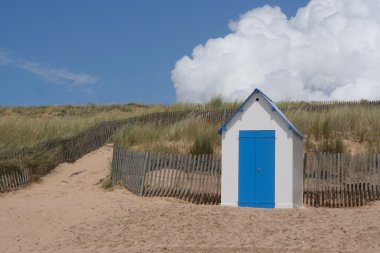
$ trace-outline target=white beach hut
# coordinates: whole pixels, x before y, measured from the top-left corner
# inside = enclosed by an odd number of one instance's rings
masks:
[[[286,208],[301,207],[303,203],[303,135],[287,118],[272,101],[263,93],[259,89],[255,89],[236,111],[220,128],[219,132],[222,136],[222,167],[221,190],[221,205],[245,207],[278,208]]]

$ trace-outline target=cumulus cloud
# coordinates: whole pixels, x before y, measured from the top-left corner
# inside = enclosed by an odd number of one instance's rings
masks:
[[[177,101],[205,102],[214,96],[221,95],[231,100],[242,99],[252,92],[257,86],[275,100],[338,100],[361,99],[380,99],[380,14],[380,0],[311,0],[307,6],[300,8],[294,17],[288,18],[279,7],[266,6],[254,9],[242,15],[239,20],[230,22],[229,26],[231,33],[222,38],[211,39],[205,44],[194,48],[191,57],[185,56],[177,62],[172,73],[172,79],[176,92]]]
[[[54,83],[68,85],[83,85],[96,83],[98,81],[98,77],[84,73],[75,73],[68,70],[64,68],[55,68],[35,62],[31,61],[15,59],[10,57],[5,51],[0,49],[0,65],[8,65],[24,70],[40,77],[49,82]]]

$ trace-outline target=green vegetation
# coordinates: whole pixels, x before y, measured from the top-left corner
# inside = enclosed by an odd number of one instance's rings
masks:
[[[64,137],[70,137],[103,121],[120,119],[157,112],[193,110],[213,110],[238,107],[239,102],[229,103],[225,102],[221,97],[216,97],[204,104],[176,104],[168,106],[160,105],[154,105],[150,106],[137,104],[115,105],[59,106],[33,107],[0,107],[0,153],[11,150],[16,150],[22,147],[30,147],[47,140]],[[348,104],[323,104],[299,102],[280,102],[279,106],[288,117],[305,135],[305,143],[306,151],[341,152],[359,153],[364,152],[380,152],[380,105],[368,103]],[[222,122],[212,123],[197,119],[188,119],[168,125],[158,125],[153,122],[144,125],[140,124],[122,128],[113,136],[112,141],[119,145],[135,150],[148,150],[164,152],[193,153],[220,153],[220,137],[216,132]]]
[[[220,154],[221,148],[221,138],[217,131],[222,122],[216,122],[212,116],[208,121],[189,112],[195,110],[204,110],[210,117],[217,109],[220,117],[224,113],[219,110],[228,109],[236,109],[240,103],[226,103],[221,97],[217,97],[204,104],[176,104],[168,106],[160,105],[141,105],[137,104],[98,106],[93,105],[81,106],[18,107],[10,108],[0,107],[0,170],[10,170],[28,168],[33,180],[37,180],[50,171],[63,161],[70,162],[102,145],[113,134],[110,141],[122,147],[138,151],[153,151],[166,153],[197,154]],[[348,104],[324,104],[297,102],[284,102],[277,104],[287,116],[305,135],[305,152],[319,151],[333,153],[380,153],[380,105],[368,103]],[[158,122],[152,120],[158,112],[186,112],[178,115],[188,115],[191,117],[172,123],[164,120]],[[101,122],[128,118],[149,114],[153,117],[124,125],[120,121],[110,124]],[[100,182],[105,189],[110,186],[110,177]],[[26,154],[24,150],[20,155],[19,149],[25,147],[32,147]]]
[[[141,125],[128,126],[121,129],[115,134],[112,141],[117,145],[137,151],[142,151],[147,150],[151,151],[186,154],[191,153],[195,154],[219,152],[220,148],[220,137],[217,132],[219,124],[215,123],[208,123],[202,120],[194,119],[187,119],[168,125],[156,125],[152,123]]]
[[[149,106],[134,104],[122,105],[98,106],[93,105],[81,106],[55,106],[33,107],[14,107],[12,108],[0,107],[0,153],[6,151],[19,149],[21,147],[30,147],[42,142],[53,139],[69,137],[77,134],[91,127],[100,122],[111,120],[120,119],[148,113],[155,111],[162,111],[163,106]]]
[[[202,134],[197,136],[196,137],[192,146],[190,150],[190,153],[194,155],[207,154],[213,154],[213,149],[214,151],[212,140],[213,135]]]
[[[51,106],[29,107],[0,107],[0,153],[12,150],[16,150],[22,147],[32,147],[42,142],[57,138],[66,138],[77,134],[95,125],[100,122],[119,119],[123,119],[136,116],[158,112],[172,112],[188,110],[214,110],[220,108],[236,108],[237,103],[226,103],[220,98],[216,98],[209,103],[203,104],[176,104],[168,106],[162,105],[144,105],[133,103],[122,105],[97,105],[89,104],[85,106]]]
[[[372,153],[376,152],[380,152],[380,105],[363,103],[357,104],[334,104],[319,108],[316,107],[311,110],[306,110],[303,103],[280,103],[279,105],[287,116],[306,136],[305,144],[308,151],[320,151],[336,153],[334,152],[351,152],[355,153],[368,152]]]
[[[287,116],[305,135],[305,150],[308,152],[349,153],[375,153],[380,152],[380,105],[366,103],[350,104],[329,104],[329,105],[314,103],[309,104],[304,102],[283,102],[278,104],[279,106]],[[136,150],[148,150],[162,152],[167,152],[190,153],[196,154],[203,153],[220,153],[220,136],[216,132],[221,123],[208,123],[201,120],[194,119],[180,122],[167,126],[156,126],[152,124],[121,129],[114,137],[114,142],[120,145]],[[219,108],[235,108],[239,105],[236,103],[230,104],[226,103],[219,97],[218,97],[205,104],[204,108],[212,109]],[[179,104],[173,106],[182,109],[189,109],[184,105]]]

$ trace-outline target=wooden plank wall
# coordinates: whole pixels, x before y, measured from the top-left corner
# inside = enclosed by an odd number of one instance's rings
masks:
[[[192,155],[166,154],[150,152],[135,152],[121,149],[114,146],[112,169],[112,179],[113,185],[120,184],[124,186],[129,190],[140,196],[152,197],[154,196],[169,197],[173,197],[199,204],[216,204],[220,203],[220,186],[221,170],[220,157],[213,155]]]
[[[315,153],[305,154],[304,181],[304,204],[317,207],[353,207],[362,206],[371,201],[376,200],[380,200],[380,154],[363,154],[357,155],[339,154]]]

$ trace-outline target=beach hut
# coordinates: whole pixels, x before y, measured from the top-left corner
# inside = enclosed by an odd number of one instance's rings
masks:
[[[245,207],[272,208],[287,208],[302,207],[303,203],[303,135],[287,118],[275,104],[260,89],[255,89],[252,93],[220,128],[219,132],[222,136],[222,167],[221,190],[221,205]]]

